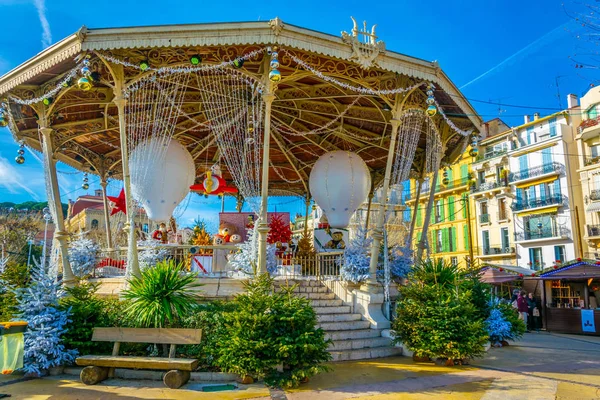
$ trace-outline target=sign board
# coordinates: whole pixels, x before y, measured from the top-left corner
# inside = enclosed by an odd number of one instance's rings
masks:
[[[343,251],[349,243],[349,233],[347,229],[327,228],[316,228],[314,231],[314,247],[317,252],[328,252]]]
[[[594,310],[581,309],[582,332],[586,332],[591,333],[596,333],[595,323],[594,318]]]

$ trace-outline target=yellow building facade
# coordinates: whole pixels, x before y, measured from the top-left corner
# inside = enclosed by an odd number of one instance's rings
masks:
[[[470,259],[471,248],[477,254],[475,248],[478,246],[474,232],[474,217],[473,208],[469,198],[469,190],[472,179],[471,164],[472,158],[470,145],[463,154],[462,158],[455,164],[439,171],[437,181],[433,191],[434,198],[430,218],[427,240],[431,256],[435,258],[443,258],[446,262],[466,268]],[[410,185],[410,193],[407,197],[406,204],[415,217],[415,227],[412,242],[415,250],[423,238],[423,230],[431,188],[432,175],[421,180],[411,178]],[[421,187],[420,194],[417,204],[416,200],[417,187],[420,183]]]

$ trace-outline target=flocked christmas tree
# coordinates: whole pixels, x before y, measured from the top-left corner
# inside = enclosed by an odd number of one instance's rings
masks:
[[[253,275],[258,262],[258,245],[259,237],[257,229],[259,228],[257,223],[254,228],[247,231],[247,240],[238,246],[239,251],[229,257],[229,262],[235,271],[239,271],[248,274]],[[267,271],[272,275],[277,269],[276,246],[268,243],[267,248]]]
[[[28,287],[15,289],[14,291],[17,301],[17,307],[18,313],[16,319],[26,321],[28,326],[24,336],[24,372],[43,376],[49,368],[66,364],[72,362],[77,354],[76,350],[67,350],[62,342],[61,337],[66,330],[65,327],[69,321],[68,312],[59,310],[59,303],[60,283],[55,282],[38,262],[34,259],[35,266],[31,268],[31,281]]]
[[[506,320],[502,312],[498,309],[495,308],[491,310],[489,317],[485,321],[485,325],[487,329],[491,343],[496,346],[500,345],[500,342],[507,340],[512,339],[511,326],[510,322]]]
[[[139,265],[141,270],[147,269],[156,266],[157,263],[166,259],[169,254],[168,250],[165,247],[161,246],[161,243],[154,239],[150,238],[144,241],[138,241],[137,245],[139,249],[138,255]]]
[[[269,224],[269,232],[267,238],[267,242],[270,244],[283,243],[287,243],[290,241],[292,234],[289,224],[286,224],[283,220],[283,216],[280,214],[273,215]]]
[[[391,277],[397,280],[402,278],[406,278],[409,272],[414,264],[414,259],[413,250],[407,247],[397,245],[392,247],[389,254],[389,262]]]
[[[357,234],[350,242],[345,250],[343,255],[338,262],[340,265],[340,277],[344,280],[356,283],[364,281],[369,278],[370,250],[372,239],[367,236],[367,230],[363,227],[359,227]]]
[[[91,275],[97,262],[100,247],[92,240],[81,236],[70,243],[68,251],[68,258],[74,275],[79,278],[84,278]]]

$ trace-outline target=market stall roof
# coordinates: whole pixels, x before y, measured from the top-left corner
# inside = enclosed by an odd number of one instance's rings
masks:
[[[105,176],[121,177],[118,111],[114,102],[116,81],[132,84],[142,78],[146,72],[136,67],[144,61],[156,68],[187,66],[194,55],[199,55],[203,65],[220,64],[253,53],[238,71],[256,80],[264,79],[267,54],[266,46],[280,46],[281,79],[275,92],[272,119],[277,125],[271,135],[269,194],[307,194],[308,177],[315,161],[325,152],[342,149],[358,153],[366,161],[376,187],[383,179],[391,131],[389,111],[402,102],[404,108],[426,108],[426,82],[434,84],[434,95],[440,110],[433,120],[442,134],[444,145],[443,162],[449,164],[458,159],[468,142],[467,133],[480,131],[481,118],[437,64],[387,50],[374,34],[355,29],[351,33],[335,36],[283,23],[278,17],[268,22],[219,23],[98,29],[83,28],[0,77],[0,95],[8,100],[11,117],[10,129],[16,139],[41,152],[38,118],[40,110],[48,112],[55,135],[56,158],[80,170]],[[213,134],[207,127],[210,122],[203,110],[201,87],[190,80],[185,92],[174,135],[191,152],[198,177],[221,157]],[[77,68],[84,56],[89,56],[90,68],[97,74],[92,90],[84,91],[71,84],[59,89],[64,79]],[[412,166],[417,172],[424,168],[426,140],[423,134]],[[23,103],[58,89],[48,105]],[[369,43],[358,43],[354,31],[369,38]],[[407,88],[406,94],[399,96],[396,88]],[[224,168],[223,178],[231,180],[231,174]]]
[[[551,280],[568,279],[575,279],[598,278],[600,277],[600,265],[593,261],[581,260],[583,261],[575,261],[564,263],[563,266],[551,269],[546,272],[543,272],[540,276],[541,279]]]
[[[481,280],[486,283],[495,284],[510,282],[520,279],[519,276],[513,273],[509,273],[504,271],[499,271],[498,269],[489,267],[485,267],[482,269]]]

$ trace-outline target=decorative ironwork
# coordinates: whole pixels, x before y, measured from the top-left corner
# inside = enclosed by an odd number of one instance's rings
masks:
[[[520,241],[535,240],[549,238],[570,238],[570,230],[564,227],[554,227],[550,228],[534,229],[528,231],[518,232],[515,233],[515,240]]]
[[[493,247],[489,248],[483,248],[483,255],[491,255],[510,254],[514,254],[515,252],[515,248],[513,247],[503,247],[505,248],[499,247]]]
[[[584,165],[587,166],[600,163],[600,156],[596,156],[598,157],[588,157],[584,159]]]
[[[506,182],[502,181],[488,181],[490,182],[485,182],[480,184],[476,187],[471,187],[471,192],[474,193],[482,192],[499,188],[507,187],[508,186]]]
[[[587,229],[588,237],[595,237],[600,236],[600,225],[587,225]]]
[[[531,199],[525,202],[514,202],[511,206],[512,211],[520,211],[528,209],[532,209],[542,207],[556,205],[562,206],[566,204],[567,200],[566,196],[562,195],[554,195],[547,198],[541,199]]]
[[[582,121],[579,127],[578,126],[578,131],[579,135],[581,133],[587,128],[598,125],[599,121],[600,121],[600,117],[596,117],[598,118],[589,119]]]
[[[495,151],[487,152],[483,154],[479,154],[476,159],[474,163],[484,162],[482,161],[488,160],[505,155],[507,154],[508,150],[501,150],[499,151]]]
[[[553,162],[542,166],[534,167],[530,168],[516,172],[510,173],[509,177],[509,181],[512,183],[525,179],[531,178],[555,172],[559,173],[563,173],[565,169],[563,164],[557,162]]]
[[[356,61],[363,69],[369,69],[375,64],[374,61],[381,53],[385,52],[385,43],[382,41],[377,41],[377,37],[375,33],[375,29],[377,25],[373,25],[370,33],[367,29],[366,21],[363,22],[363,29],[362,31],[358,29],[358,25],[355,19],[351,17],[353,24],[353,28],[350,34],[344,31],[342,33],[342,40],[352,46],[352,55],[349,59]]]

